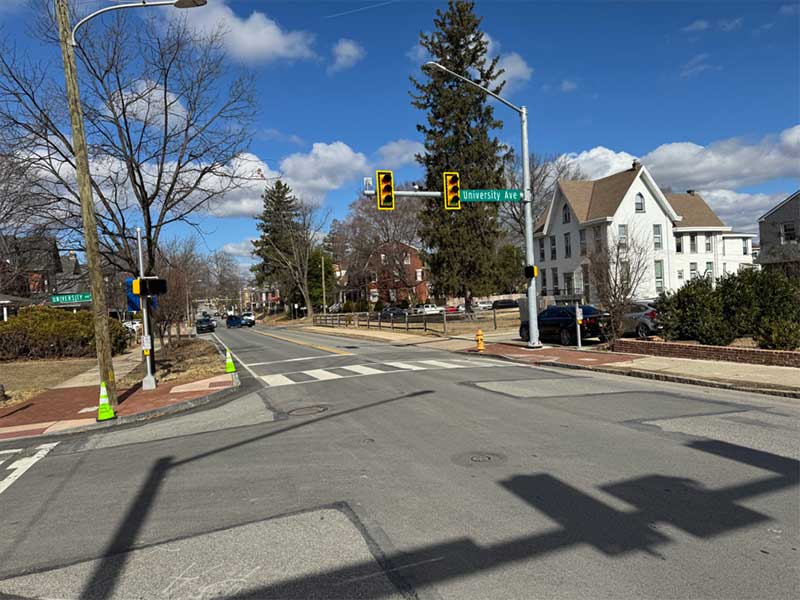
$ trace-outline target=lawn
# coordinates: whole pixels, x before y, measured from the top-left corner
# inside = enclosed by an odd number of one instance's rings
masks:
[[[156,370],[155,377],[158,382],[178,383],[196,381],[225,373],[225,363],[214,344],[206,340],[194,338],[189,339],[185,338],[179,341],[174,339],[172,345],[166,345],[156,351]],[[132,386],[141,381],[145,373],[145,368],[143,364],[122,379],[117,387],[123,388]]]
[[[96,366],[96,359],[59,359],[57,360],[40,360],[5,362],[0,363],[0,384],[5,386],[6,394],[10,396],[10,400],[0,401],[0,408],[22,402],[45,390],[53,387]]]

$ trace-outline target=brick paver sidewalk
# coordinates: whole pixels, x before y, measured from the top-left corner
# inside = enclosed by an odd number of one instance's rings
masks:
[[[99,398],[99,389],[97,385],[51,389],[23,403],[0,409],[0,440],[32,436],[66,430],[95,423]],[[161,383],[156,390],[144,391],[138,386],[118,391],[119,401],[117,412],[118,416],[129,416],[195,399],[231,386],[231,375],[221,375],[190,383],[177,384],[173,383]]]

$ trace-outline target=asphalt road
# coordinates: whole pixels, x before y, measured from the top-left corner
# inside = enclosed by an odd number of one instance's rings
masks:
[[[9,486],[0,485],[0,593],[27,598],[441,598],[453,599],[622,598],[796,598],[800,592],[798,403],[792,400],[558,369],[545,369],[465,355],[286,330],[218,330],[217,337],[235,353],[243,382],[242,397],[220,407],[104,434],[66,436],[45,450],[36,442],[0,444],[0,478],[14,476]]]

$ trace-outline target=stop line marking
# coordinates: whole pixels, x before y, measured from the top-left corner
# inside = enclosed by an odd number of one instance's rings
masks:
[[[8,465],[5,469],[13,471],[7,477],[0,482],[0,495],[7,489],[28,470],[37,462],[46,456],[59,442],[43,444],[36,447],[37,452],[30,456],[23,457]],[[1,458],[5,456],[10,456],[21,453],[25,449],[0,450],[0,466],[9,458]]]

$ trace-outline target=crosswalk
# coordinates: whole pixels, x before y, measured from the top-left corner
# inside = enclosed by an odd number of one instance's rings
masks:
[[[266,375],[259,377],[268,387],[277,387],[357,377],[416,371],[511,366],[510,363],[492,360],[466,359],[451,359],[447,360],[433,360],[372,362],[367,364],[359,364],[291,372],[287,373]]]
[[[58,445],[58,441],[39,445],[35,447],[27,448],[20,448],[5,450],[0,450],[0,495],[37,462],[46,456],[54,447]]]

